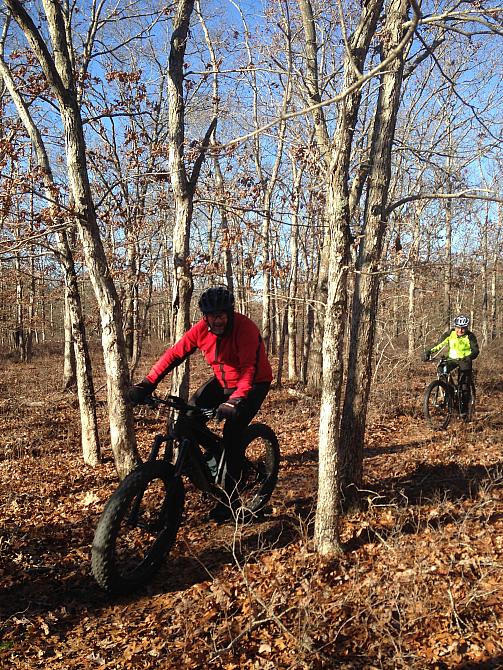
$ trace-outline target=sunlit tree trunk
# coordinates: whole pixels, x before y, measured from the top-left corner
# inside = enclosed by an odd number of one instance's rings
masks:
[[[324,323],[322,392],[320,413],[318,497],[315,524],[315,542],[319,554],[328,554],[339,550],[338,520],[339,516],[339,458],[338,454],[340,406],[343,376],[343,347],[347,313],[347,278],[350,261],[351,233],[350,229],[349,172],[352,144],[360,100],[360,91],[356,90],[345,98],[341,104],[331,149],[327,185],[327,201],[325,219],[329,229],[330,239],[326,311]],[[350,38],[345,56],[343,89],[347,89],[356,79],[362,70],[370,40],[373,35],[382,4],[379,0],[366,5],[362,11],[358,27]],[[311,42],[314,33],[311,13],[307,0],[302,0],[303,22],[306,35]],[[313,59],[316,55],[315,46],[312,42]]]
[[[6,5],[24,33],[43,70],[48,83],[58,103],[65,134],[67,169],[78,229],[90,277],[97,300],[101,319],[103,352],[106,371],[111,444],[116,468],[121,478],[130,472],[140,460],[137,453],[132,413],[125,396],[129,383],[129,376],[122,327],[122,312],[120,302],[111,275],[99,231],[88,177],[83,129],[74,77],[72,57],[72,46],[67,40],[69,34],[66,30],[62,7],[56,0],[43,0],[54,57],[50,53],[35,24],[19,0],[5,0]]]
[[[100,462],[100,448],[96,410],[96,405],[91,361],[89,351],[80,296],[72,253],[65,230],[58,235],[58,249],[61,263],[64,269],[65,285],[65,292],[71,323],[74,352],[76,380],[81,424],[81,440],[83,459],[86,464],[94,466]]]
[[[26,351],[26,336],[23,305],[24,295],[24,290],[22,278],[20,254],[16,252],[15,259],[16,281],[16,315],[14,337],[14,345],[17,350],[19,359],[22,362],[26,362],[27,358]]]
[[[343,349],[344,331],[347,313],[347,275],[350,257],[350,244],[349,213],[347,199],[347,174],[340,164],[334,161],[329,184],[326,219],[330,227],[331,235],[330,258],[328,280],[327,308],[323,341],[323,378],[320,413],[318,494],[315,525],[315,542],[319,554],[329,554],[339,550],[339,467],[337,453],[337,445],[339,441],[339,424],[341,393],[343,376]]]
[[[489,209],[487,209],[485,219],[483,225],[481,238],[482,244],[481,278],[482,300],[481,318],[482,344],[485,345],[489,342],[489,284],[488,276],[489,256]]]
[[[498,282],[498,270],[499,256],[497,250],[492,257],[491,280],[491,304],[490,327],[490,339],[493,340],[497,337],[497,327],[498,305],[498,294],[497,290]]]
[[[324,323],[326,311],[328,267],[331,239],[330,235],[331,231],[328,227],[324,235],[318,271],[316,288],[312,305],[312,326],[310,330],[309,363],[307,367],[307,384],[310,392],[319,392],[322,385],[323,343]],[[318,68],[318,46],[312,5],[310,0],[298,0],[304,33],[306,66],[304,78],[306,87],[306,92],[311,103],[315,105],[321,102]],[[323,174],[327,168],[331,149],[331,141],[328,131],[323,107],[319,107],[313,113],[313,120],[315,131],[315,136],[321,159],[320,172]]]
[[[358,255],[352,313],[348,368],[339,450],[341,488],[348,502],[358,501],[363,473],[363,447],[372,369],[379,290],[381,278],[379,273],[387,222],[386,209],[391,172],[391,153],[399,105],[405,55],[403,50],[387,67],[381,77],[370,155],[371,164],[364,215],[364,234]],[[387,36],[383,46],[383,58],[387,59],[398,46],[404,35],[403,25],[407,19],[409,0],[391,0],[387,9],[384,29]]]
[[[197,181],[205,154],[216,126],[216,118],[212,121],[202,142],[201,151],[194,164],[190,178],[187,174],[184,159],[185,124],[184,81],[184,62],[189,30],[190,20],[194,7],[194,0],[177,0],[169,56],[168,91],[169,111],[168,115],[169,143],[168,161],[175,206],[175,221],[173,233],[173,276],[172,299],[172,334],[175,340],[181,338],[190,325],[190,305],[193,289],[193,281],[189,255],[190,227],[193,211],[193,199]],[[174,370],[172,381],[172,392],[187,398],[189,385],[189,372],[188,361]]]
[[[287,331],[288,335],[288,380],[294,383],[298,378],[297,355],[297,335],[298,331],[297,324],[298,264],[299,257],[298,248],[299,224],[300,187],[303,171],[297,167],[292,157],[292,171],[293,177],[291,214],[290,249],[290,262],[291,266],[288,287]]]
[[[63,355],[64,359],[63,368],[63,389],[68,390],[73,389],[76,385],[76,367],[75,352],[72,331],[72,323],[69,302],[68,290],[65,290],[64,295],[64,351]]]

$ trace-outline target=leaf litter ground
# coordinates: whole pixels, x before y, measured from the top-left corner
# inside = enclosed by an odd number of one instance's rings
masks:
[[[184,520],[175,547],[155,580],[145,590],[114,600],[102,593],[90,576],[90,548],[94,528],[105,501],[117,485],[107,440],[104,406],[100,405],[104,462],[94,470],[82,465],[76,398],[53,390],[60,362],[49,355],[25,365],[3,359],[0,395],[0,667],[16,669],[165,668],[279,669],[372,668],[503,668],[502,584],[503,545],[502,482],[503,370],[480,363],[477,416],[468,426],[456,420],[445,432],[431,432],[420,415],[421,395],[432,371],[416,364],[403,386],[383,385],[373,398],[365,456],[365,510],[349,514],[340,521],[344,552],[329,559],[316,556],[312,542],[317,482],[317,402],[292,388],[272,389],[259,418],[275,428],[282,450],[280,481],[268,511],[259,522],[242,528],[229,524],[219,527],[203,521],[210,502],[189,485]],[[139,413],[137,420],[139,444],[143,455],[162,420]]]

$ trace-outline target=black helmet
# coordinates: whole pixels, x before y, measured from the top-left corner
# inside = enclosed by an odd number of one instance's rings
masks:
[[[218,286],[207,289],[201,296],[198,303],[200,309],[203,314],[210,314],[216,312],[231,312],[234,308],[234,296],[225,286]]]

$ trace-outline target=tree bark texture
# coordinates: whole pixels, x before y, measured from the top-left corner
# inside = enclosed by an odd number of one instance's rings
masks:
[[[319,450],[319,486],[315,525],[315,543],[319,553],[326,554],[339,550],[338,522],[339,514],[339,425],[343,375],[343,347],[347,313],[347,278],[351,258],[350,251],[351,239],[349,201],[349,174],[352,143],[361,94],[357,89],[342,101],[339,111],[336,129],[332,145],[327,192],[326,220],[330,234],[330,247],[328,271],[328,287],[323,340],[323,374],[320,419]],[[373,34],[382,5],[378,0],[363,8],[359,23],[349,43],[349,51],[345,54],[344,89],[352,84],[363,67],[370,40]]]
[[[169,59],[168,93],[169,105],[168,121],[169,131],[169,152],[168,157],[175,208],[175,221],[173,233],[173,281],[172,304],[172,333],[176,342],[186,331],[190,323],[190,302],[193,290],[193,281],[189,258],[190,226],[193,210],[193,187],[187,176],[184,159],[184,119],[185,111],[183,86],[184,76],[184,61],[191,15],[194,7],[194,0],[178,0],[173,26]],[[187,398],[189,388],[189,364],[185,362],[173,371],[171,388],[172,393]]]
[[[307,367],[307,385],[309,390],[314,393],[320,392],[322,385],[323,345],[324,322],[326,312],[328,267],[330,248],[330,229],[326,230],[323,241],[319,262],[316,290],[314,296],[314,300],[311,306],[312,326],[310,330],[311,340],[309,351],[309,359]],[[318,66],[318,48],[315,24],[312,5],[310,0],[298,0],[302,21],[305,39],[306,72],[304,77],[308,98],[311,104],[315,105],[321,102],[321,93],[319,85]],[[325,178],[330,160],[331,142],[328,131],[323,107],[319,107],[312,113],[315,130],[315,136],[322,163],[321,170]]]
[[[381,79],[370,154],[371,165],[364,216],[364,233],[358,256],[353,300],[347,380],[341,428],[341,438],[339,446],[340,471],[340,482],[344,496],[350,500],[358,498],[358,490],[361,486],[363,467],[363,446],[372,370],[372,362],[380,281],[379,271],[387,222],[385,213],[391,172],[391,152],[400,100],[404,56],[403,52],[389,64]],[[409,0],[391,0],[388,8],[384,29],[386,37],[383,48],[384,59],[398,45],[403,36],[403,25],[407,18]]]
[[[76,387],[76,369],[75,352],[72,333],[72,325],[68,293],[65,288],[64,303],[64,346],[63,383],[63,390],[69,390]]]

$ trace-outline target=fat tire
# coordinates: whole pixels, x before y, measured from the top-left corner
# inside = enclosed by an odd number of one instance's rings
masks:
[[[276,435],[270,427],[261,423],[255,423],[248,426],[244,434],[244,443],[245,465],[243,472],[244,487],[241,493],[242,510],[244,514],[256,514],[262,510],[269,500],[277,484],[280,462],[280,452],[279,443]],[[246,454],[250,452],[250,447],[255,440],[263,440],[265,447],[265,459],[261,464],[261,472],[257,473],[253,458],[248,458]],[[254,488],[248,490],[248,494],[252,496],[249,500],[246,496],[247,486],[252,478],[258,476],[263,477],[263,480],[258,482]]]
[[[445,382],[441,380],[433,380],[428,386],[424,395],[423,408],[424,416],[434,430],[441,430],[447,427],[451,419],[453,411],[453,399],[450,386]],[[440,387],[442,388],[447,402],[445,417],[441,421],[432,416],[430,410],[430,397],[436,393]]]
[[[183,514],[185,493],[182,478],[174,476],[174,468],[171,464],[160,461],[142,464],[126,477],[109,499],[97,524],[92,547],[92,573],[99,586],[109,593],[128,593],[146,584],[151,579],[174,544]],[[164,497],[159,503],[158,523],[160,527],[155,526],[152,532],[153,538],[143,557],[133,569],[125,573],[116,554],[116,545],[121,529],[121,523],[129,513],[131,504],[139,495],[143,497],[150,483],[158,479],[164,484]]]

